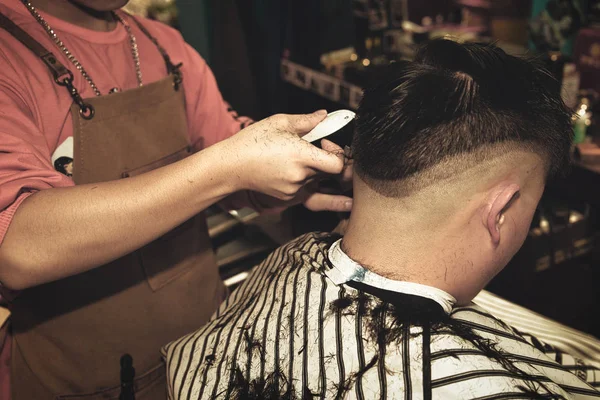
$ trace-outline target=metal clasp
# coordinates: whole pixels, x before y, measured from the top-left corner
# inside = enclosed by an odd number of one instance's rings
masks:
[[[74,102],[78,105],[79,109],[79,113],[82,118],[86,120],[90,120],[94,117],[95,113],[95,109],[91,104],[84,102],[84,101],[77,90],[73,84],[73,75],[71,71],[67,70],[67,73],[55,78],[55,81],[58,85],[66,87]]]
[[[183,78],[182,74],[180,70],[182,63],[179,63],[179,64],[170,66],[171,71],[170,71],[173,76],[173,86],[176,91],[178,91],[181,84],[183,80]]]

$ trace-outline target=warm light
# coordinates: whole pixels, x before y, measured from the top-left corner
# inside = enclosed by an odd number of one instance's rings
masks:
[[[545,233],[549,233],[550,229],[550,226],[548,220],[544,218],[543,217],[540,221],[540,226],[541,230]]]
[[[357,61],[358,57],[358,55],[353,53],[350,57],[351,61]]]
[[[363,66],[367,67],[368,66],[369,66],[371,62],[370,61],[369,59],[364,59],[362,62]]]
[[[241,273],[227,279],[223,282],[227,288],[228,287],[229,287],[239,283],[245,280],[249,275],[249,273],[245,271]]]

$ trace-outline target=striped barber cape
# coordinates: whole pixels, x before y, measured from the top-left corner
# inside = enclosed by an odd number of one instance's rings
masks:
[[[167,365],[169,398],[173,400],[190,399],[445,399],[575,399],[600,398],[600,393],[593,388],[600,383],[600,369],[559,351],[530,335],[521,334],[474,303],[464,307],[454,307],[448,314],[435,302],[425,297],[388,292],[352,282],[337,285],[325,275],[332,268],[327,251],[337,237],[313,233],[302,236],[273,252],[227,300],[203,328],[165,346],[163,350]]]

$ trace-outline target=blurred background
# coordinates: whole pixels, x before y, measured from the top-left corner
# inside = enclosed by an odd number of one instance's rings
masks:
[[[526,243],[507,268],[493,280],[487,289],[519,304],[578,329],[600,336],[600,320],[597,316],[600,303],[600,249],[598,244],[600,195],[600,102],[600,0],[175,0],[131,0],[127,11],[162,21],[180,30],[185,39],[207,60],[216,77],[224,97],[241,114],[260,119],[276,113],[303,113],[325,108],[331,111],[342,108],[357,109],[362,88],[381,67],[400,59],[411,59],[418,45],[432,38],[446,37],[461,41],[494,42],[511,54],[539,57],[562,84],[562,95],[567,105],[573,109],[573,168],[566,174],[568,178],[549,184],[537,211]],[[299,206],[280,215],[260,216],[250,210],[240,210],[227,213],[217,209],[210,210],[209,224],[223,277],[232,289],[242,281],[250,268],[276,246],[301,233],[315,230],[328,231],[334,228],[343,216],[330,213],[311,214]]]

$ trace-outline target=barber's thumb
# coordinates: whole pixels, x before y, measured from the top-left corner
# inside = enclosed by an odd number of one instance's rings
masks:
[[[327,110],[323,109],[319,109],[321,110],[318,110],[309,115],[319,120],[319,122],[323,120],[327,115]]]
[[[293,129],[298,135],[303,136],[309,132],[317,126],[320,122],[324,120],[327,115],[327,110],[320,110],[310,114],[294,115],[293,118],[290,122]]]

